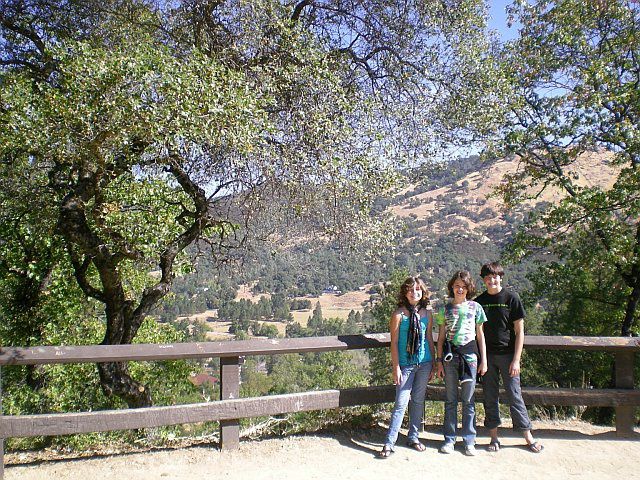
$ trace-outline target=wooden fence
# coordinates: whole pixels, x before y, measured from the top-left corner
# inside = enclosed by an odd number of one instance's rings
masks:
[[[239,398],[241,361],[244,356],[334,351],[389,347],[389,334],[343,335],[342,336],[198,343],[121,345],[115,346],[46,346],[26,348],[0,348],[0,367],[10,365],[38,365],[42,364],[182,360],[220,357],[221,399],[215,402],[146,408],[73,413],[29,415],[2,415],[0,395],[0,480],[4,470],[4,438],[59,435],[142,428],[208,421],[220,421],[221,449],[236,449],[239,444],[239,419],[245,418],[386,402],[393,402],[395,389],[392,385],[318,391],[250,398]],[[627,436],[633,433],[636,407],[640,406],[640,390],[634,388],[634,357],[640,350],[640,340],[636,338],[610,337],[579,337],[525,336],[525,349],[596,351],[612,352],[615,356],[615,389],[540,388],[523,387],[523,396],[526,404],[577,406],[613,406],[616,412],[616,431],[619,436]],[[440,384],[428,388],[427,400],[444,400],[444,388]],[[482,389],[478,388],[476,398],[482,400]]]

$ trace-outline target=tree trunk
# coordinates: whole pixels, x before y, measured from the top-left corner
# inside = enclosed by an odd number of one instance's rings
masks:
[[[627,304],[625,312],[625,317],[622,326],[621,331],[621,335],[625,337],[632,336],[632,331],[631,329],[634,323],[635,312],[637,307],[638,302],[640,299],[640,286],[634,286],[632,291],[628,298]]]
[[[121,362],[110,362],[97,364],[101,385],[104,393],[108,396],[115,395],[124,400],[127,404],[129,408],[135,408],[148,407],[152,405],[152,400],[149,388],[129,376],[126,364]]]

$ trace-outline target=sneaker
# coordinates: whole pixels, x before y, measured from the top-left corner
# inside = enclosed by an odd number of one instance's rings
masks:
[[[466,445],[464,451],[465,455],[470,456],[474,456],[477,454],[477,450],[476,450],[474,445]]]
[[[446,442],[448,443],[445,443],[440,447],[439,452],[445,454],[449,454],[453,453],[454,449],[454,444],[452,443]]]

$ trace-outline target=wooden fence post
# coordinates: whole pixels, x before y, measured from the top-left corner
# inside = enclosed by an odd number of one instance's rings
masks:
[[[634,351],[622,351],[615,354],[615,376],[616,388],[634,389]],[[635,415],[635,406],[615,406],[616,420],[616,435],[623,437],[630,436],[634,433]]]
[[[223,400],[239,398],[240,382],[240,357],[222,357],[220,360],[220,399]],[[221,450],[235,450],[239,448],[239,438],[240,426],[239,419],[231,420],[220,420],[220,442]]]
[[[4,438],[0,436],[0,480],[4,480]],[[0,426],[2,425],[3,419],[2,396],[3,391],[2,388],[2,368],[0,365]]]

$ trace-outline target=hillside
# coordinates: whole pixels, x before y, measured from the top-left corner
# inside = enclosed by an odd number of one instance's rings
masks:
[[[320,300],[325,317],[343,317],[352,309],[361,311],[363,299],[356,294],[352,303],[332,306],[326,302],[344,302],[351,297],[346,292],[357,292],[364,286],[386,281],[394,270],[400,269],[424,275],[432,290],[444,296],[444,286],[452,272],[462,268],[477,272],[481,264],[498,258],[527,213],[542,202],[557,202],[562,193],[549,187],[536,200],[523,203],[513,210],[506,209],[502,201],[492,193],[504,180],[504,175],[518,172],[518,161],[508,158],[483,165],[477,156],[454,161],[441,171],[424,172],[420,182],[410,182],[393,199],[378,199],[375,211],[391,213],[397,219],[399,236],[392,248],[382,251],[373,259],[353,254],[340,245],[319,245],[294,242],[276,251],[272,245],[257,249],[245,262],[242,268],[221,276],[205,265],[199,265],[199,279],[181,279],[176,282],[176,303],[170,307],[179,314],[188,315],[214,309],[221,303],[244,298],[257,302],[261,297],[278,291],[290,297],[309,298],[314,306]],[[598,152],[584,155],[572,170],[580,185],[609,187],[615,177],[610,153]],[[508,284],[524,292],[530,286],[526,277],[533,267],[526,262],[509,267]],[[217,319],[210,338],[228,338],[228,325]],[[294,320],[304,325],[312,311],[294,311]],[[346,294],[340,297],[321,294],[331,284]],[[189,310],[205,294],[207,306]],[[224,279],[229,283],[223,290],[216,283]],[[281,334],[284,329],[284,323],[273,323]],[[205,317],[215,316],[206,312]]]
[[[487,233],[487,229],[495,225],[506,227],[540,202],[556,202],[564,195],[556,188],[549,188],[540,194],[536,201],[529,201],[523,204],[515,211],[508,211],[501,200],[493,194],[495,190],[504,180],[505,175],[517,173],[519,166],[517,159],[502,159],[467,174],[455,182],[424,192],[409,196],[405,194],[399,202],[392,205],[389,210],[397,217],[425,222],[429,224],[418,228],[422,232],[428,231],[446,235],[463,231],[483,236]],[[576,177],[577,183],[582,186],[595,186],[610,187],[615,177],[615,170],[610,164],[612,152],[592,152],[582,156],[571,171]]]

